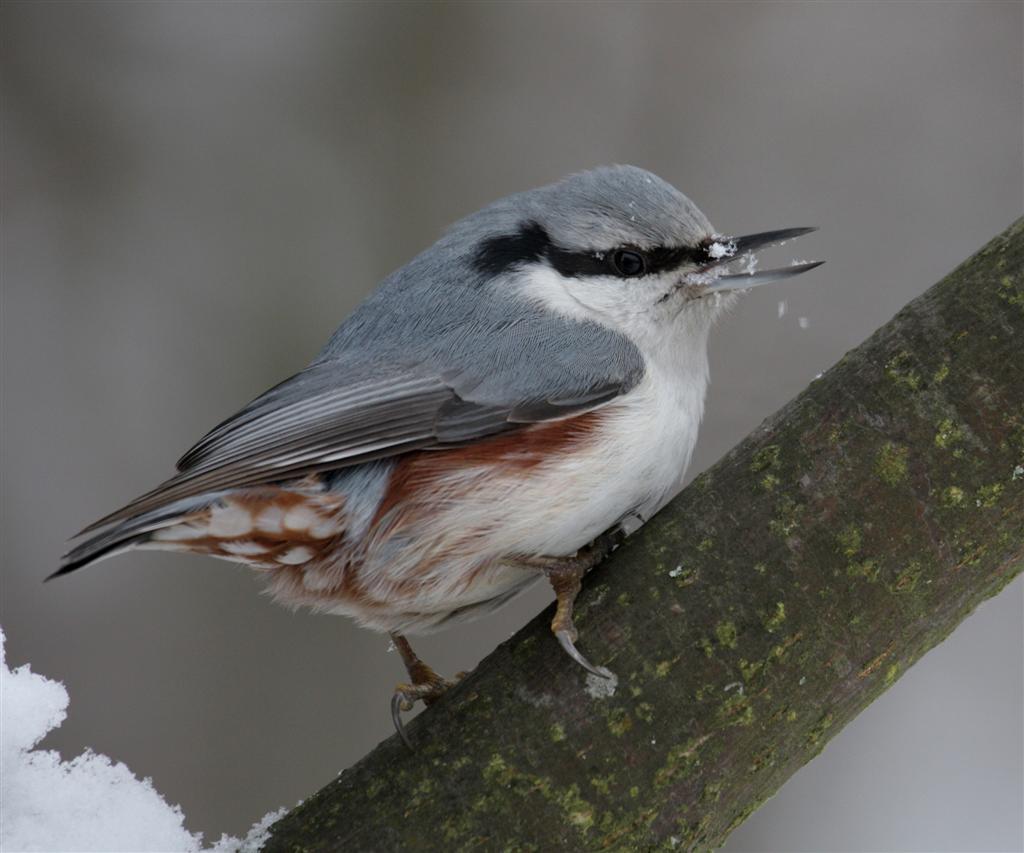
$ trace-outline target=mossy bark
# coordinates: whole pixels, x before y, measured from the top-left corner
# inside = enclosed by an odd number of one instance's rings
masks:
[[[707,849],[715,846],[844,726],[985,599],[1000,590],[1024,564],[1024,218],[891,320],[698,479],[588,578],[576,612],[582,650],[618,675],[612,696],[567,657],[548,632],[551,612],[542,614],[482,662],[459,686],[409,725],[415,753],[392,738],[275,824],[266,851]]]

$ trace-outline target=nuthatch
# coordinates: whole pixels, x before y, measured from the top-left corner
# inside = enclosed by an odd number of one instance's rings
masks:
[[[753,273],[753,252],[814,230],[801,228],[737,237],[720,237],[694,203],[663,180],[635,166],[613,166],[590,171],[498,201],[455,224],[439,241],[386,279],[339,328],[313,362],[216,427],[178,461],[178,472],[160,486],[87,528],[55,574],[61,575],[131,547],[188,551],[241,562],[265,572],[272,595],[285,604],[352,616],[362,624],[391,634],[413,681],[397,688],[391,709],[402,738],[399,713],[418,699],[431,703],[450,684],[419,660],[403,636],[481,614],[507,601],[537,577],[548,576],[558,599],[552,629],[566,651],[587,670],[604,675],[578,652],[572,610],[583,574],[620,538],[644,522],[678,491],[697,437],[708,379],[707,339],[711,326],[743,289],[806,272],[817,262]],[[729,271],[746,260],[748,271]]]

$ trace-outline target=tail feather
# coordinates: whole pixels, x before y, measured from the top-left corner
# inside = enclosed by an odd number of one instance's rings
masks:
[[[60,567],[47,580],[70,573],[107,557],[135,548],[169,549],[207,555],[264,568],[302,565],[326,556],[345,530],[344,496],[327,491],[322,480],[306,480],[287,488],[274,486],[226,492],[214,492],[182,499],[161,507],[88,528],[76,537],[82,540],[63,556]]]
[[[44,578],[44,583],[104,559],[142,545],[148,537],[144,534],[137,537],[131,537],[115,542],[109,543],[101,547],[94,545],[94,540],[90,540],[74,548],[62,557],[60,567],[49,575]]]
[[[129,518],[101,529],[70,549],[61,559],[60,567],[43,580],[47,581],[65,575],[96,562],[134,548],[145,547],[156,531],[174,526],[188,520],[191,515],[206,508],[215,500],[216,496],[208,496],[199,500],[193,499]],[[75,538],[80,538],[93,528],[88,528]],[[155,544],[151,547],[165,547]]]

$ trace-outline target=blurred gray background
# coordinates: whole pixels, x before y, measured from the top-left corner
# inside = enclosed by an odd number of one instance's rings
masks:
[[[650,168],[687,192],[727,234],[815,223],[822,228],[797,251],[829,262],[820,272],[751,294],[714,336],[709,410],[692,472],[702,470],[840,356],[1022,213],[1022,5],[1018,2],[784,2],[660,4],[5,3],[1,6],[3,114],[3,533],[2,614],[10,660],[64,681],[72,697],[70,719],[45,744],[72,756],[87,745],[125,762],[185,809],[192,830],[239,832],[268,810],[306,796],[391,733],[386,701],[403,670],[385,640],[340,618],[289,613],[262,597],[246,569],[202,558],[156,554],[127,555],[44,587],[69,534],[166,477],[179,453],[224,416],[303,365],[375,282],[433,241],[447,224],[493,199],[593,165],[624,161]],[[1016,582],[908,673],[730,839],[732,851],[1019,850],[1022,846],[1022,583]],[[420,641],[421,654],[443,673],[468,668],[547,603],[540,587],[493,618]]]

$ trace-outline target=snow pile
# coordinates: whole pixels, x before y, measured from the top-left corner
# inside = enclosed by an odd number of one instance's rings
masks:
[[[13,671],[7,667],[4,652],[4,635],[0,628],[0,851],[182,851],[189,853],[202,851],[202,835],[187,832],[181,808],[167,804],[148,779],[140,780],[125,765],[88,750],[67,763],[56,752],[32,748],[49,732],[65,720],[69,697],[63,685],[32,672],[27,664]],[[271,813],[255,825],[244,840],[223,836],[212,849],[216,853],[253,853],[266,839],[269,826],[283,814],[284,810]]]

